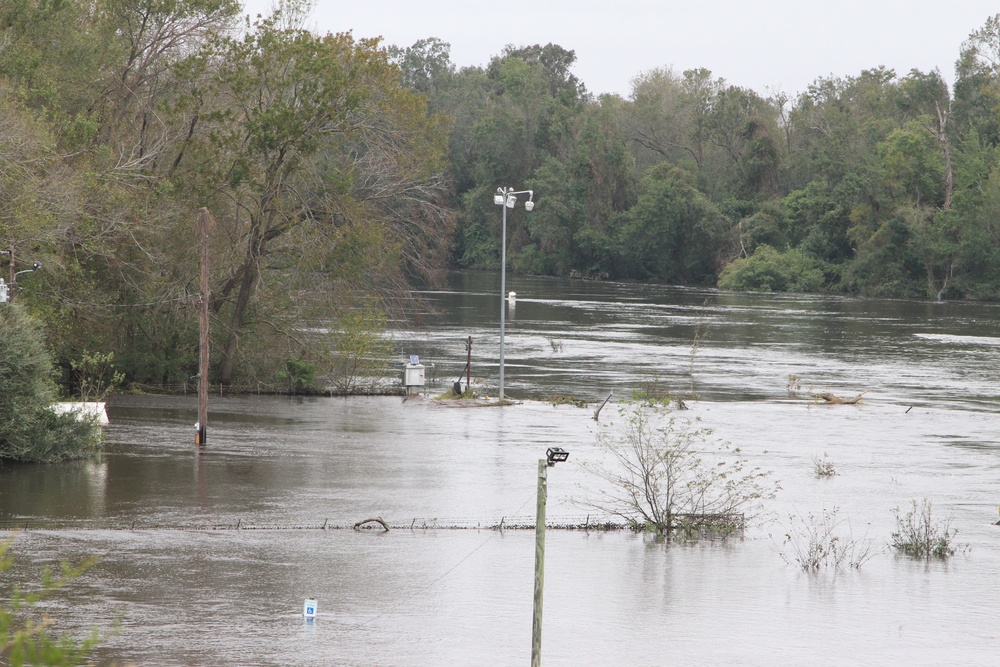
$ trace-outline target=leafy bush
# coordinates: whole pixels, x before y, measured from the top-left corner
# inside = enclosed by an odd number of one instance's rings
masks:
[[[934,558],[946,559],[956,553],[958,547],[954,541],[957,531],[950,528],[950,520],[938,521],[933,520],[931,503],[925,498],[919,505],[916,500],[911,500],[911,510],[903,516],[898,508],[894,510],[896,521],[896,530],[892,534],[892,547],[905,554],[917,558],[929,559]]]
[[[122,384],[125,378],[124,374],[116,370],[114,364],[114,352],[103,354],[84,351],[79,360],[71,362],[71,366],[78,388],[80,397],[82,401],[102,402]]]
[[[719,277],[718,285],[720,289],[739,291],[787,292],[816,292],[822,290],[826,282],[822,263],[797,250],[789,250],[782,253],[767,245],[761,245],[754,251],[753,255],[735,260],[725,267]]]
[[[313,393],[317,391],[317,369],[315,364],[297,358],[286,360],[285,369],[278,372],[278,377],[287,383],[287,391],[292,395]]]
[[[51,358],[44,346],[40,328],[18,304],[9,302],[0,305],[0,375],[0,459],[33,462],[47,462],[80,457],[90,453],[100,445],[100,431],[93,421],[81,420],[71,414],[57,414],[50,410],[56,395],[53,377],[54,371]]]

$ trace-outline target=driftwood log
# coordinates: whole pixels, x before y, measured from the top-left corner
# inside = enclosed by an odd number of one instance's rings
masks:
[[[376,517],[363,520],[358,522],[353,525],[353,530],[360,530],[365,524],[372,523],[376,523],[380,524],[385,531],[389,531],[389,527],[384,520],[380,517]]]
[[[825,401],[826,403],[833,404],[855,404],[859,402],[862,397],[869,392],[865,391],[849,399],[845,399],[828,392],[810,394],[813,398]]]

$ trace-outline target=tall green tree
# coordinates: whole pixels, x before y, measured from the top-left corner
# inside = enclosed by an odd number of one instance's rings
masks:
[[[625,137],[615,119],[621,100],[612,96],[604,96],[599,104],[588,104],[582,115],[573,153],[563,160],[552,157],[536,171],[528,185],[539,193],[539,206],[524,218],[529,241],[514,258],[514,269],[539,274],[606,278],[618,275],[614,217],[631,207],[635,186],[635,177],[633,164],[627,151]]]
[[[640,182],[638,198],[634,206],[621,216],[620,243],[621,262],[630,277],[682,284],[713,284],[721,264],[720,258],[727,251],[728,223],[714,205],[694,187],[691,177],[680,169],[664,164],[650,169]]]
[[[954,103],[953,110],[957,131],[961,136],[973,130],[989,145],[996,146],[1000,141],[1000,118],[996,115],[1000,104],[1000,13],[988,18],[982,27],[973,31],[962,45],[955,67]]]
[[[224,280],[213,293],[213,310],[224,318],[225,340],[220,351],[220,382],[232,383],[242,342],[263,321],[272,321],[283,306],[287,324],[281,326],[292,335],[295,303],[281,296],[293,285],[319,287],[316,279],[335,277],[372,289],[402,286],[400,269],[407,267],[428,277],[443,261],[441,250],[450,232],[451,216],[443,206],[446,183],[440,178],[446,126],[440,118],[428,115],[422,97],[400,87],[399,72],[375,39],[355,41],[350,34],[317,36],[302,30],[281,27],[276,16],[260,20],[241,37],[225,37],[210,50],[193,58],[186,72],[190,93],[179,103],[196,125],[182,151],[177,174],[216,204],[216,217],[224,221]]]
[[[56,396],[52,359],[44,345],[41,328],[17,302],[0,303],[0,330],[4,331],[0,339],[0,460],[32,462],[49,462],[86,456],[98,449],[101,443],[100,434],[95,424],[68,414],[57,414],[51,408]]]

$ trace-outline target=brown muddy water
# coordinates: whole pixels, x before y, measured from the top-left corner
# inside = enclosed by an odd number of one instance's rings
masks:
[[[463,373],[466,339],[473,337],[473,381],[494,388],[497,376],[499,276],[459,273],[449,289],[424,294],[443,314],[395,335],[400,360],[418,353],[436,382],[422,396],[365,398],[214,397],[210,404],[208,447],[194,454],[195,397],[121,397],[110,403],[107,452],[97,461],[0,468],[0,525],[15,531],[16,566],[0,580],[0,596],[15,582],[36,579],[43,566],[95,555],[98,563],[45,604],[57,627],[72,634],[119,625],[95,654],[101,665],[518,665],[530,659],[534,533],[487,526],[534,523],[536,462],[550,445],[570,450],[570,460],[549,470],[548,524],[596,521],[579,502],[603,484],[583,468],[600,456],[594,432],[616,418],[617,402],[639,386],[665,387],[688,397],[684,419],[697,418],[781,483],[764,522],[750,527],[744,539],[675,544],[628,532],[547,531],[543,655],[545,665],[979,665],[995,663],[998,646],[1000,457],[997,429],[998,305],[735,294],[705,290],[509,277],[508,288],[518,293],[506,332],[506,394],[522,402],[506,407],[453,408],[432,399]],[[873,545],[878,553],[861,567],[805,572],[784,560],[792,554],[783,539],[800,518],[836,509],[840,539]],[[927,498],[941,520],[949,520],[963,549],[947,561],[914,561],[885,548],[896,525],[893,510]],[[798,376],[802,392],[867,393],[859,405],[825,405],[787,394],[789,375]],[[351,531],[351,524],[382,516],[394,529]],[[818,479],[813,460],[825,454],[839,474]],[[547,402],[555,394],[590,400],[587,409]],[[318,618],[305,620],[301,607],[308,596],[318,599]],[[593,409],[610,391],[615,397],[594,422]]]

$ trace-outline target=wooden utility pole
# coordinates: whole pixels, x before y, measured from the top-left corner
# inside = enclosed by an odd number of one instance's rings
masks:
[[[207,432],[209,369],[209,302],[210,298],[208,282],[209,242],[209,232],[215,221],[206,207],[198,210],[199,229],[201,236],[201,301],[200,334],[199,383],[199,400],[196,442],[197,448],[205,444]]]
[[[531,667],[540,667],[541,663],[540,655],[541,647],[542,613],[544,580],[545,522],[546,518],[547,480],[548,463],[546,459],[539,459],[538,464],[536,530],[533,611]]]

